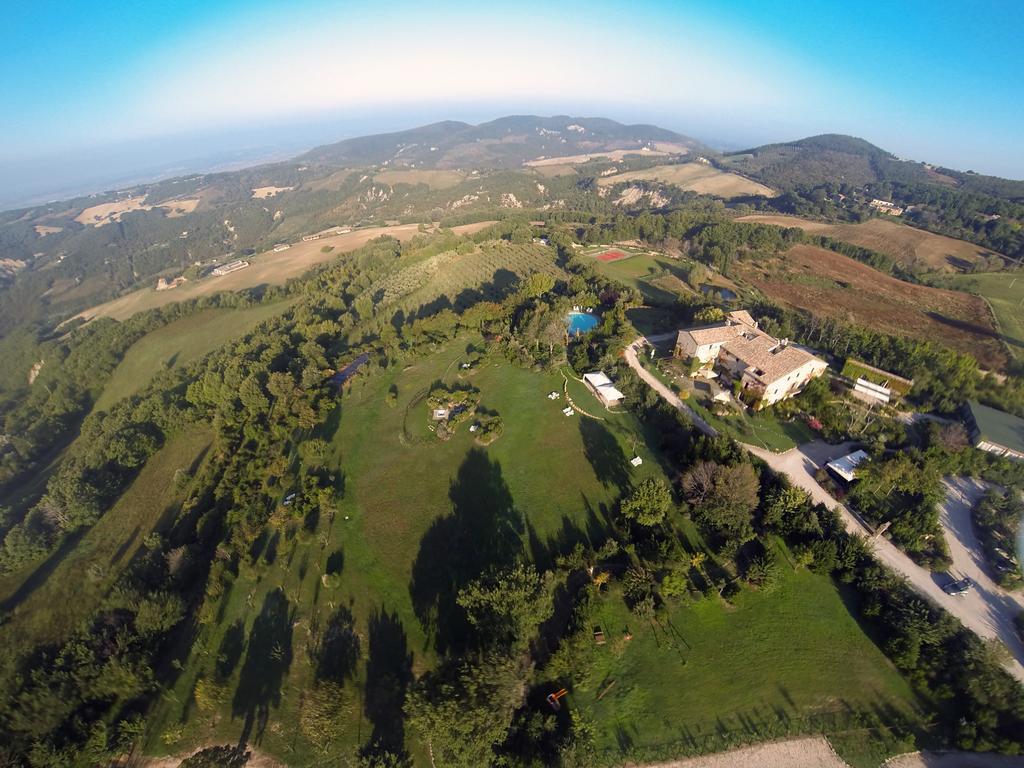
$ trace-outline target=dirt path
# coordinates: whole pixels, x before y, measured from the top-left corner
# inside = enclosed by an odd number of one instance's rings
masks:
[[[824,736],[816,736],[762,744],[699,757],[645,766],[643,768],[849,768],[848,764],[837,756]]]
[[[949,579],[935,574],[916,564],[890,540],[880,537],[871,541],[873,551],[878,560],[904,577],[913,589],[960,620],[963,625],[985,639],[997,638],[1009,649],[1011,657],[1006,670],[1020,681],[1024,683],[1024,645],[1014,630],[1013,616],[1022,609],[1018,598],[979,586],[964,595],[952,596],[945,594],[940,586]],[[818,468],[832,459],[849,452],[850,444],[832,446],[819,440],[781,453],[775,453],[749,445],[743,445],[752,454],[761,459],[776,472],[787,475],[791,483],[807,491],[814,501],[839,512],[849,533],[869,538],[871,531],[853,512],[830,496],[813,476]],[[646,341],[641,338],[626,348],[625,358],[634,371],[669,403],[690,416],[697,428],[709,435],[715,435],[713,428],[697,416],[667,387],[641,366],[636,351]],[[954,497],[947,496],[946,506],[961,519],[968,506]],[[952,544],[964,526],[960,525],[946,529]],[[651,336],[650,341],[655,342],[666,338]],[[969,558],[961,560],[966,568]],[[948,518],[948,509],[942,512]]]
[[[648,342],[653,344],[670,339],[676,334],[669,333],[667,334],[653,335],[647,338],[642,337],[628,346],[624,352],[624,357],[640,378],[656,391],[660,396],[676,408],[685,414],[700,431],[709,436],[713,437],[717,435],[717,431],[683,402],[671,389],[643,367],[638,358],[638,351]]]

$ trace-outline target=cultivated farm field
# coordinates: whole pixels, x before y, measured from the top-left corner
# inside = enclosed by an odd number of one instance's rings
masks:
[[[741,216],[736,221],[767,224],[785,227],[799,227],[810,233],[827,236],[885,254],[909,266],[921,266],[944,270],[961,270],[966,266],[976,264],[980,259],[998,255],[992,251],[968,242],[936,234],[894,221],[880,218],[873,218],[861,223],[843,223],[833,224],[783,215],[758,215]]]
[[[96,227],[100,227],[110,223],[119,222],[124,214],[134,211],[148,211],[154,208],[163,208],[168,218],[176,218],[194,212],[200,202],[200,198],[193,198],[170,200],[152,205],[146,203],[146,194],[139,197],[130,196],[110,202],[98,204],[85,209],[75,217],[75,222]],[[60,232],[60,228],[45,227],[42,229]],[[37,231],[41,234],[47,234],[40,231],[37,226]]]
[[[403,169],[401,170],[387,170],[374,175],[375,182],[391,185],[401,184],[412,185],[426,184],[430,189],[446,189],[456,186],[466,178],[465,174],[455,170],[429,169]]]
[[[938,342],[976,358],[986,368],[1002,370],[1007,362],[1006,353],[988,307],[980,297],[965,293],[904,282],[857,261],[829,250],[807,245],[796,245],[776,259],[740,262],[736,267],[737,274],[773,300],[823,316],[831,316],[883,332]]]
[[[489,241],[468,254],[452,250],[419,259],[374,283],[363,294],[372,298],[375,305],[389,305],[415,316],[421,307],[429,306],[433,310],[451,306],[460,310],[480,300],[498,300],[519,280],[535,272],[546,272],[563,279],[566,275],[556,264],[553,250],[546,246],[530,244],[509,244]]]
[[[88,319],[105,316],[123,320],[140,311],[222,291],[237,291],[265,284],[279,285],[301,275],[316,265],[336,258],[339,254],[355,250],[375,238],[386,235],[401,240],[407,240],[419,234],[419,224],[409,224],[383,227],[371,227],[313,241],[295,243],[290,249],[277,253],[268,251],[250,258],[251,266],[224,276],[188,282],[173,290],[157,292],[151,288],[143,288],[84,311],[76,316]],[[480,222],[452,228],[458,234],[470,234],[488,226],[494,222]],[[333,246],[332,250],[325,253],[324,246]]]
[[[661,165],[650,168],[602,177],[598,181],[599,186],[608,186],[619,183],[633,181],[657,181],[701,194],[713,195],[725,198],[753,195],[775,196],[775,192],[771,188],[738,175],[721,171],[711,166],[698,163],[685,163],[672,165]]]

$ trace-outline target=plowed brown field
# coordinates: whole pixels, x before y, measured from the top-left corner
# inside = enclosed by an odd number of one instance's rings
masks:
[[[825,249],[797,244],[777,259],[755,262],[742,262],[737,269],[738,274],[773,300],[823,316],[834,317],[879,331],[940,343],[973,356],[986,368],[1003,369],[1007,362],[1007,356],[987,305],[980,296],[908,283],[889,276],[855,260]]]

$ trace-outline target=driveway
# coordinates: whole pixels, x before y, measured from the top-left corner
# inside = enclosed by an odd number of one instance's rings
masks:
[[[839,512],[849,533],[869,538],[876,558],[904,577],[912,588],[959,619],[963,625],[983,638],[997,638],[1009,649],[1011,657],[1006,670],[1024,684],[1024,644],[1015,630],[1013,619],[1024,607],[1020,597],[1010,595],[993,583],[980,567],[980,548],[971,531],[969,517],[971,492],[980,495],[981,490],[953,484],[947,486],[949,492],[939,514],[951,550],[958,549],[953,556],[954,572],[969,576],[977,585],[965,595],[947,596],[940,587],[948,578],[933,573],[915,563],[893,543],[884,537],[871,538],[871,531],[853,512],[830,496],[814,477],[816,470],[832,459],[848,453],[853,444],[830,445],[820,440],[778,454],[756,447],[743,444],[748,451],[762,460],[776,472],[787,475],[791,483],[807,491],[813,500]],[[646,340],[641,338],[626,348],[625,359],[639,376],[672,405],[690,416],[700,431],[713,436],[716,431],[698,417],[667,387],[642,367],[636,355]],[[654,344],[672,335],[650,337]],[[965,494],[966,503],[958,494]]]
[[[689,407],[667,386],[645,368],[638,359],[639,350],[648,342],[655,344],[671,339],[677,334],[669,333],[667,334],[653,335],[646,338],[642,337],[631,344],[624,350],[624,357],[640,378],[659,394],[664,399],[687,416],[698,430],[707,435],[713,437],[717,435],[717,431]]]

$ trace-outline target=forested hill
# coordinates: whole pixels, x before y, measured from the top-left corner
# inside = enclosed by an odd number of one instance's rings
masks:
[[[918,227],[977,244],[1018,260],[1024,258],[1024,182],[950,169],[898,158],[862,139],[843,135],[827,134],[786,143],[772,144],[721,156],[714,161],[724,169],[743,174],[783,192],[774,199],[761,201],[761,207],[786,213],[857,221],[874,214],[869,205],[872,198],[890,201],[903,210],[900,218]]]
[[[779,189],[788,190],[801,187],[812,187],[829,182],[859,186],[883,183],[932,184],[995,197],[1012,202],[1024,202],[1024,182],[962,171],[901,159],[861,138],[837,134],[824,134],[790,142],[766,145],[724,155],[720,160],[731,169],[744,173]]]
[[[646,148],[657,152],[657,144],[670,144],[669,152],[683,152],[701,148],[696,140],[653,125],[626,125],[604,118],[509,116],[475,126],[460,122],[446,121],[399,132],[355,138],[319,147],[300,157],[302,161],[344,166],[390,162],[395,165],[437,168],[474,167],[514,167],[538,158],[576,155],[599,151]]]

